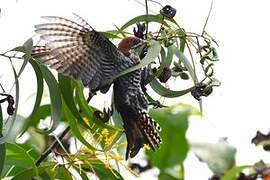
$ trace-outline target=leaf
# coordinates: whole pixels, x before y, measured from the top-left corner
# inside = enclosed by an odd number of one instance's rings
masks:
[[[27,169],[26,169],[16,174],[11,180],[30,180],[34,179],[33,177],[38,175],[36,174],[35,173],[35,169],[31,168]],[[44,171],[49,168],[54,168],[52,167],[56,164],[52,163],[46,163],[48,164],[39,165],[41,166],[37,167],[38,171],[39,174],[43,172]]]
[[[56,174],[55,178],[58,179],[73,180],[71,173],[64,167],[66,166],[60,165],[59,165],[56,170]]]
[[[0,145],[0,175],[4,167],[5,163],[5,158],[6,152],[5,143],[1,144]],[[0,104],[0,137],[2,137],[2,132],[3,122],[2,109]]]
[[[32,126],[37,126],[37,125],[41,119],[45,119],[47,117],[51,115],[51,105],[49,104],[45,104],[40,106],[39,106],[36,112],[31,118],[32,118],[29,125]]]
[[[229,169],[234,166],[235,162],[235,159],[236,149],[230,145],[224,140],[222,140],[216,143],[191,143],[192,150],[195,154],[201,161],[206,163],[212,172],[216,175],[220,176],[226,172]]]
[[[104,147],[105,142],[105,138],[100,139],[100,134],[102,130],[106,128],[108,130],[108,134],[107,138],[109,138],[116,133],[117,129],[102,122],[96,119],[93,115],[95,109],[89,107],[85,100],[82,90],[78,87],[81,85],[79,82],[75,81],[71,81],[71,79],[60,74],[59,74],[58,78],[60,87],[61,87],[63,98],[68,109],[72,114],[74,118],[70,119],[69,118],[69,123],[75,124],[80,123],[81,125],[92,133],[96,140],[98,140],[101,147]],[[71,82],[75,83],[76,91],[76,98],[79,106],[82,113],[79,113],[76,106],[73,96],[73,89]],[[84,138],[83,137],[79,135],[79,129],[73,128],[72,127],[72,131],[76,131],[75,133],[82,138]],[[88,120],[89,120],[89,124],[88,126],[84,120],[83,120],[82,116]],[[86,146],[90,147],[90,143]],[[66,117],[70,118],[70,115]],[[91,149],[95,148],[91,146]],[[67,111],[64,112],[68,113]]]
[[[98,110],[97,109],[91,106],[89,106],[84,97],[82,84],[78,83],[77,81],[73,81],[75,86],[75,90],[76,102],[78,103],[79,107],[81,110],[81,114],[84,118],[84,124],[86,120],[87,126],[87,130],[90,131],[93,136],[99,143],[99,144],[102,148],[106,148],[108,150],[114,142],[114,141],[117,137],[117,133],[122,130],[118,128],[109,124],[104,122],[94,115],[94,112]],[[105,136],[102,135],[103,132],[105,132]],[[112,142],[111,144],[109,143]]]
[[[0,139],[0,144],[3,144],[9,136],[11,133],[13,128],[17,113],[19,101],[19,85],[18,76],[14,66],[11,60],[10,61],[12,68],[14,76],[16,96],[15,94],[15,109],[13,114],[8,120],[8,124],[10,125],[7,125],[7,129],[8,129],[6,134],[2,137]],[[22,69],[22,68],[23,67],[19,68]]]
[[[67,104],[63,104],[63,109],[65,117],[67,120],[71,128],[71,130],[74,136],[82,143],[90,149],[92,150],[96,150],[96,148],[89,144],[87,140],[85,140],[85,139],[82,135],[80,131],[78,126],[78,122],[69,109],[66,105]]]
[[[159,77],[165,67],[170,67],[171,63],[172,63],[173,55],[173,51],[172,46],[169,46],[167,52],[167,56],[165,56],[165,51],[163,47],[161,47],[161,52],[160,50],[161,57],[161,61],[160,66],[158,70],[155,74],[155,77]]]
[[[122,31],[124,30],[130,26],[137,23],[142,22],[148,21],[149,22],[156,22],[161,24],[164,23],[164,26],[170,26],[165,22],[163,20],[163,16],[159,14],[157,15],[153,15],[150,14],[146,15],[141,15],[134,18],[130,20],[121,27],[120,30]]]
[[[98,32],[100,33],[106,37],[106,38],[111,39],[121,39],[121,37],[117,35],[116,34],[117,31],[107,31],[105,32]]]
[[[92,158],[91,156],[91,161],[87,161],[87,160],[89,157],[89,155],[85,154],[87,155],[80,155],[79,154],[78,159],[82,160],[83,164],[81,166],[84,170],[92,173],[96,175],[99,179],[100,180],[121,180],[125,179],[121,176],[121,174],[111,167],[106,164],[105,164],[100,160],[94,156]]]
[[[93,164],[93,167],[97,176],[99,179],[100,180],[124,180],[124,179],[120,174],[120,173],[113,169],[110,169],[106,167],[102,162],[102,164],[100,163],[101,164],[96,163],[98,164]]]
[[[32,50],[33,46],[33,42],[32,38],[30,38],[21,46],[17,46],[19,47],[14,48],[11,50],[9,51],[14,51],[21,52],[27,54],[28,57],[30,57]]]
[[[250,165],[246,165],[244,166],[237,166],[232,168],[225,172],[224,176],[220,179],[223,180],[230,180],[237,179],[237,175],[243,170],[248,168],[252,168],[254,166]]]
[[[50,128],[43,132],[50,133],[55,130],[61,118],[62,101],[61,96],[61,92],[58,84],[55,78],[51,72],[49,71],[47,67],[41,64],[40,67],[42,73],[47,85],[48,85],[49,90],[50,94],[51,108],[51,114],[52,124]]]
[[[58,78],[59,84],[63,99],[64,99],[65,103],[69,109],[70,111],[73,115],[78,121],[78,122],[83,123],[83,120],[78,110],[77,109],[76,105],[74,101],[74,87],[71,86],[71,80],[70,78],[63,75],[62,74],[58,74]]]
[[[3,120],[2,107],[0,102],[0,136],[2,136],[3,124]]]
[[[169,171],[167,170],[173,168],[176,166],[180,166],[186,157],[189,149],[189,146],[186,137],[186,133],[188,126],[188,119],[189,115],[193,114],[195,110],[193,107],[181,104],[177,104],[166,108],[150,109],[149,112],[150,116],[156,120],[160,125],[162,129],[160,133],[162,139],[162,143],[159,149],[155,152],[151,151],[147,151],[146,153],[150,160],[151,164],[159,168],[161,177],[162,176]]]
[[[23,129],[22,127],[22,131],[21,135],[28,129],[31,124],[31,122],[37,114],[38,110],[39,109],[42,98],[44,88],[43,79],[42,71],[41,70],[38,63],[36,61],[32,60],[29,61],[33,68],[35,72],[37,85],[36,98],[34,106],[32,111],[28,118],[25,121]]]
[[[87,176],[86,172],[83,171],[80,167],[74,166],[73,167],[80,175],[82,179],[83,180],[89,180],[88,176]]]
[[[30,165],[33,169],[35,175],[38,175],[37,167],[36,167],[34,159],[21,147],[15,144],[7,143],[6,144],[6,160],[7,164],[9,164],[17,166],[26,167]]]
[[[123,75],[141,68],[144,67],[154,61],[156,57],[158,57],[159,54],[161,49],[161,45],[158,41],[152,40],[150,42],[150,47],[149,47],[146,55],[140,62],[140,63],[123,71],[116,76],[115,78],[117,78]]]
[[[182,96],[192,91],[195,87],[192,87],[184,90],[178,91],[171,90],[165,87],[160,83],[159,83],[157,79],[155,79],[157,78],[153,79],[150,83],[151,88],[157,93],[162,96],[165,97],[169,98],[173,98],[177,97]]]
[[[196,75],[194,69],[187,58],[185,56],[181,51],[174,46],[173,45],[174,54],[178,57],[179,61],[181,61],[187,69],[194,82],[195,82],[199,81],[196,79]]]

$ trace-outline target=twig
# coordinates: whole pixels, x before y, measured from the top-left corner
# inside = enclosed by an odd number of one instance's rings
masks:
[[[204,35],[206,26],[208,22],[212,9],[213,5],[213,0],[211,2],[211,3],[210,7],[207,18],[204,25],[202,33],[202,37]]]
[[[148,28],[148,0],[145,0],[146,16],[147,16],[146,25],[146,38],[147,40]]]
[[[5,54],[1,53],[0,56],[1,56],[11,59],[12,58],[23,59],[23,57],[15,56],[16,55],[11,56],[7,55],[4,53]]]
[[[53,150],[55,148],[59,145],[59,142],[58,141],[59,139],[60,142],[69,131],[70,130],[70,126],[68,126],[62,133],[58,138],[58,140],[57,139],[54,140],[54,141],[48,149],[47,147],[47,150],[43,152],[39,158],[36,162],[36,164],[35,162],[36,166],[39,166],[43,160],[45,160],[48,156]]]
[[[0,82],[0,86],[3,92],[4,94],[5,92],[5,91],[1,83]]]
[[[164,15],[162,18],[162,23],[159,30],[157,35],[156,36],[156,41],[159,36],[159,34],[160,34],[163,27],[164,21]]]
[[[193,79],[194,82],[194,84],[195,86],[198,82],[197,75],[196,74],[195,63],[192,53],[191,49],[188,42],[186,40],[186,44],[191,58],[192,64],[194,71],[194,75],[193,73],[194,77],[194,81]]]

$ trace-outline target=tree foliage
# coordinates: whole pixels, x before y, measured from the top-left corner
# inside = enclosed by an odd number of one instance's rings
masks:
[[[155,153],[145,145],[143,158],[149,163],[145,166],[131,161],[127,163],[123,158],[126,141],[122,126],[122,121],[119,115],[115,112],[110,119],[109,123],[104,122],[103,106],[96,108],[87,103],[82,83],[61,74],[55,76],[52,71],[38,60],[31,57],[33,41],[30,37],[22,46],[18,46],[6,53],[0,54],[1,59],[9,60],[13,70],[15,94],[13,104],[8,93],[5,92],[1,93],[0,120],[0,178],[8,177],[12,179],[30,179],[34,178],[49,179],[73,179],[79,177],[85,180],[95,177],[99,179],[124,179],[120,170],[122,166],[132,174],[136,176],[149,169],[155,168],[159,169],[158,179],[184,179],[184,167],[183,163],[190,151],[194,152],[199,159],[207,164],[212,171],[214,175],[211,179],[221,179],[225,180],[238,179],[252,179],[269,177],[269,166],[262,162],[252,165],[236,166],[235,159],[236,149],[223,140],[216,143],[190,143],[185,136],[188,128],[188,119],[190,115],[200,115],[200,111],[193,107],[183,103],[169,104],[163,103],[165,98],[179,98],[185,95],[192,95],[202,106],[202,96],[207,96],[211,94],[214,87],[219,86],[220,82],[215,78],[214,65],[218,60],[217,43],[205,30],[208,18],[203,29],[202,33],[187,32],[174,18],[177,10],[168,5],[162,7],[161,11],[156,14],[149,14],[146,3],[146,14],[140,15],[131,19],[122,26],[115,26],[115,30],[106,31],[101,33],[112,41],[132,35],[132,27],[134,35],[145,40],[149,47],[145,56],[139,64],[124,71],[121,75],[125,74],[140,68],[149,67],[154,72],[149,80],[145,94],[150,105],[149,113],[162,127],[161,135],[163,142],[160,148]],[[28,116],[24,117],[17,112],[20,92],[20,77],[28,63],[34,70],[36,86],[35,102],[31,112]],[[269,146],[269,135],[258,134],[252,141],[257,145]],[[59,136],[54,135],[55,130],[62,125],[68,128]],[[50,125],[44,129],[40,128],[40,121],[50,118]],[[14,59],[23,61],[21,67],[17,71],[13,64]],[[177,89],[173,86],[179,83],[192,85],[182,89]],[[17,139],[26,134],[30,135],[24,143],[19,143]],[[46,98],[45,93],[49,93],[49,101],[44,104],[42,100]],[[249,168],[252,172],[246,175],[242,171]],[[8,104],[6,113],[3,107],[4,102]]]

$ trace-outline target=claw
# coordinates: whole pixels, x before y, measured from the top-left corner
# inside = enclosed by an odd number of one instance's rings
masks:
[[[96,95],[96,91],[92,92],[90,88],[89,90],[89,95],[88,93],[87,103],[89,103],[93,96]]]
[[[101,122],[107,123],[112,115],[113,114],[113,110],[109,108],[108,109],[104,108],[103,111],[104,112],[102,112],[98,110],[94,112],[94,115],[99,119],[103,121]]]

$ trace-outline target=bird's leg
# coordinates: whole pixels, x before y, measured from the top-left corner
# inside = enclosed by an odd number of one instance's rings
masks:
[[[89,89],[89,92],[87,100],[86,100],[89,105],[89,103],[90,101],[95,94],[96,96],[96,91],[91,91],[93,90]],[[82,113],[82,109],[79,109],[79,112]]]
[[[104,118],[104,122],[108,122],[113,113],[113,109],[107,108],[109,109],[104,108],[103,110],[104,116],[103,120]]]
[[[154,73],[152,71],[151,67],[149,64],[147,67],[143,68],[143,70],[141,72],[141,86],[144,93],[145,93],[147,89],[146,88],[145,86],[152,80],[154,76],[153,77]]]
[[[94,115],[103,122],[105,123],[108,122],[113,113],[113,109],[108,108],[107,110],[104,106],[103,111],[104,112],[102,112],[98,110],[94,112]]]
[[[89,103],[93,96],[96,95],[96,91],[94,91],[90,89],[89,90],[89,95],[88,93],[87,103]]]

